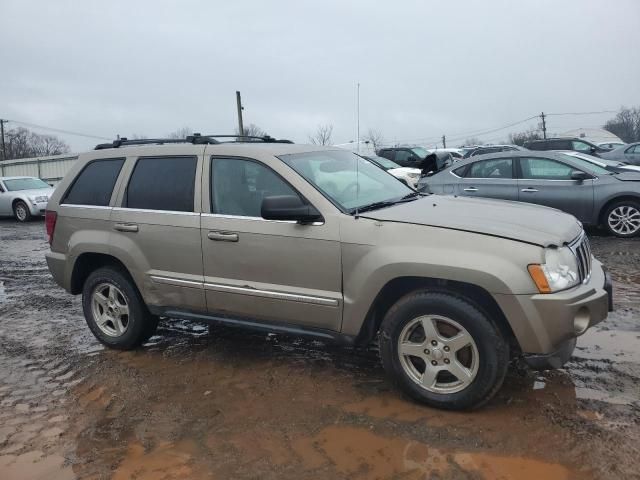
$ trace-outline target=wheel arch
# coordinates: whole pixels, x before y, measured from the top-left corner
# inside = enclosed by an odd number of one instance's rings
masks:
[[[359,333],[356,338],[355,343],[361,345],[366,345],[374,340],[386,313],[401,297],[413,291],[420,290],[426,290],[447,293],[464,298],[472,303],[489,317],[495,321],[503,336],[510,346],[513,353],[517,355],[520,351],[520,347],[515,335],[506,317],[496,301],[488,291],[477,285],[464,282],[437,278],[405,276],[395,278],[387,282],[377,294],[368,311]]]
[[[83,286],[88,276],[94,271],[99,268],[110,266],[119,270],[126,275],[138,291],[140,291],[135,281],[123,262],[114,256],[109,254],[92,252],[86,252],[79,255],[74,263],[71,275],[70,286],[70,293],[74,294],[78,294],[82,292]]]
[[[604,217],[608,209],[614,204],[623,201],[630,200],[640,204],[640,194],[637,195],[629,193],[624,194],[616,196],[607,200],[603,205],[600,210],[598,214],[598,225],[604,226],[606,220]]]

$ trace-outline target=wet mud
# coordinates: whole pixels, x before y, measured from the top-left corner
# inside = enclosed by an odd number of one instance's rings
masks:
[[[0,479],[342,479],[559,479],[640,478],[640,239],[620,240],[591,232],[593,253],[607,265],[614,278],[616,309],[609,319],[580,338],[573,359],[560,371],[536,373],[512,367],[501,391],[484,409],[470,413],[444,412],[421,406],[403,397],[385,378],[375,347],[357,350],[277,335],[267,335],[170,319],[163,320],[157,333],[140,351],[120,352],[103,349],[85,326],[79,298],[68,295],[51,281],[43,256],[47,248],[42,221],[23,225],[0,219]]]

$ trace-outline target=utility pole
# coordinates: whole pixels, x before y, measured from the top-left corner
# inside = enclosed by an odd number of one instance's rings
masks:
[[[5,160],[7,159],[5,142],[4,131],[4,123],[8,122],[7,121],[7,120],[0,119],[0,133],[1,143],[2,155],[2,159]]]
[[[240,91],[236,91],[237,108],[238,120],[238,128],[239,134],[240,136],[244,135],[243,119],[242,114],[243,106],[242,108],[241,96]]]
[[[543,137],[545,139],[547,138],[546,129],[546,124],[544,111],[543,113],[542,111],[540,116],[542,121],[542,125]]]
[[[357,151],[359,154],[360,148],[360,85],[361,84],[357,83]]]
[[[442,140],[443,148],[447,149],[446,148],[446,136],[444,135],[442,136]]]

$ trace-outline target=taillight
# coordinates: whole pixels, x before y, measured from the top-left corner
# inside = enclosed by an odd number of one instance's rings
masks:
[[[48,240],[50,245],[52,244],[54,232],[56,224],[57,218],[57,212],[48,210],[46,210],[45,215],[45,220],[46,232],[48,236]]]

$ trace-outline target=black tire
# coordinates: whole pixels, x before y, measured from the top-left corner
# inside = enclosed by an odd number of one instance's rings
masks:
[[[477,306],[463,297],[446,292],[415,291],[401,298],[390,308],[383,320],[380,331],[380,352],[384,368],[391,379],[399,388],[415,400],[437,408],[453,410],[460,410],[478,408],[490,400],[501,387],[508,368],[509,358],[509,347],[496,324]],[[409,322],[423,315],[438,315],[453,320],[466,329],[476,344],[479,359],[476,376],[467,387],[460,391],[452,393],[442,393],[429,391],[412,379],[403,367],[398,352],[398,343],[402,330]]]
[[[32,217],[30,210],[27,204],[23,201],[20,200],[14,203],[13,210],[15,219],[19,222],[24,223],[29,222]]]
[[[633,209],[638,212],[640,212],[640,201],[629,199],[631,200],[623,200],[616,202],[612,204],[606,209],[602,218],[602,224],[605,229],[611,234],[617,237],[622,238],[629,238],[634,237],[640,235],[640,228],[630,233],[626,234],[622,232],[618,232],[611,227],[609,220],[610,215],[617,209],[620,208],[629,207]]]
[[[111,348],[123,350],[130,350],[140,346],[154,334],[158,323],[158,318],[150,314],[136,287],[127,274],[115,267],[102,267],[91,273],[84,283],[82,295],[82,302],[85,319],[91,331],[101,343]],[[129,308],[128,322],[125,332],[119,336],[110,336],[101,330],[97,323],[92,310],[91,300],[95,289],[102,284],[108,284],[113,285],[121,291]]]

